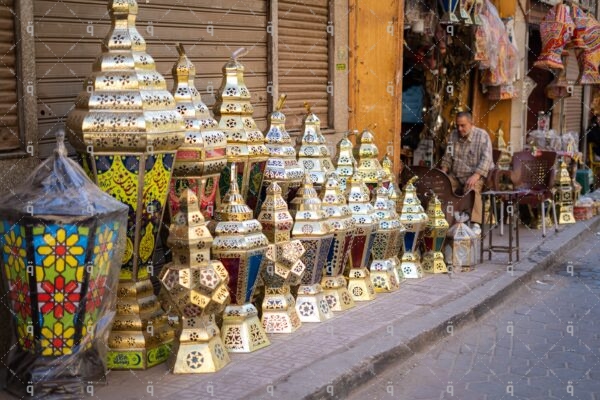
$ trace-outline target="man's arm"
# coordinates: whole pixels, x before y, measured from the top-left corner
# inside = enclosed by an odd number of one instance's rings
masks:
[[[482,130],[481,139],[482,137],[481,153],[479,158],[479,162],[475,170],[475,173],[483,177],[487,177],[489,171],[492,167],[493,161],[493,154],[491,140],[489,136],[486,131]]]

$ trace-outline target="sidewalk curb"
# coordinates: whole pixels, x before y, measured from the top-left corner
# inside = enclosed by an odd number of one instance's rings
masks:
[[[534,275],[545,270],[560,261],[561,254],[575,242],[580,234],[594,232],[600,228],[600,217],[595,217],[591,220],[578,222],[577,224],[564,226],[562,233],[568,234],[568,240],[564,240],[564,235],[557,235],[553,232],[524,259],[515,264],[515,271],[511,274],[503,274],[475,288],[468,294],[452,300],[411,321],[405,318],[394,321],[384,329],[380,329],[354,346],[350,346],[344,351],[328,355],[328,357],[314,362],[310,367],[293,371],[273,383],[271,391],[264,387],[249,393],[247,398],[254,399],[273,398],[273,388],[278,399],[302,398],[306,400],[327,399],[343,399],[355,388],[365,383],[390,365],[406,360],[448,334],[450,325],[457,329],[478,319],[532,279]],[[304,382],[305,393],[298,393],[299,382]]]

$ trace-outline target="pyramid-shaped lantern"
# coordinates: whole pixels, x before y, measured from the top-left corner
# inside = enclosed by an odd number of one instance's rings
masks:
[[[174,373],[204,373],[218,371],[229,363],[229,356],[223,344],[218,328],[214,322],[214,315],[222,312],[230,301],[230,295],[227,287],[229,276],[227,271],[221,262],[209,259],[212,237],[206,226],[206,222],[199,208],[198,199],[192,191],[187,188],[180,197],[179,212],[173,216],[167,243],[173,253],[173,261],[163,267],[160,277],[169,305],[181,316],[181,329],[178,342],[175,346],[169,361]]]
[[[298,293],[296,304],[296,308],[302,322],[321,322],[332,317],[333,314],[324,295],[320,284],[329,251],[333,238],[332,230],[326,214],[323,210],[321,202],[312,184],[310,176],[306,174],[302,185],[292,203],[291,212],[295,219],[292,234],[293,239],[300,240],[306,251],[301,259],[306,267]]]
[[[328,178],[321,195],[322,205],[323,209],[328,217],[328,221],[333,231],[333,240],[329,251],[325,268],[324,276],[321,283],[324,290],[326,300],[333,311],[342,311],[350,308],[354,306],[354,302],[347,289],[347,284],[344,275],[344,270],[348,262],[355,229],[351,211],[347,204],[347,201],[340,188],[340,184],[335,174],[331,174]]]
[[[449,226],[442,208],[440,200],[435,195],[429,202],[427,210],[428,221],[425,229],[424,240],[426,251],[423,257],[423,268],[425,272],[432,273],[447,273],[448,269],[444,261],[444,256],[442,252],[444,242]]]
[[[201,96],[194,84],[195,74],[195,66],[186,55],[182,45],[178,44],[179,59],[173,67],[173,74],[175,82],[172,92],[177,106],[177,110],[185,120],[185,139],[183,144],[177,151],[169,199],[171,215],[175,215],[179,207],[178,198],[187,187],[193,190],[198,196],[200,209],[206,218],[212,218],[214,213],[219,176],[226,163],[226,151],[227,141],[224,133],[219,129],[216,120],[211,116],[208,108],[202,101]]]
[[[348,186],[347,181],[351,178],[354,173],[354,166],[356,162],[353,155],[353,143],[349,140],[348,136],[355,133],[353,132],[346,132],[343,137],[338,143],[337,148],[336,171],[342,193],[346,192]]]
[[[368,129],[365,129],[359,138],[360,144],[357,149],[355,148],[356,155],[358,159],[358,168],[360,175],[371,191],[373,191],[377,186],[379,181],[382,180],[385,187],[388,187],[389,182],[386,178],[386,175],[378,159],[379,151],[377,147],[374,143],[374,137],[373,132]]]
[[[301,167],[296,158],[296,151],[294,147],[290,136],[285,127],[285,122],[286,118],[281,110],[285,102],[286,96],[281,95],[276,105],[275,109],[270,116],[270,124],[265,137],[266,141],[266,146],[269,152],[269,158],[266,165],[263,178],[262,189],[260,198],[262,202],[266,196],[266,191],[272,182],[277,182],[282,191],[283,198],[287,200],[293,199],[296,191],[301,184],[304,176],[304,169]]]
[[[216,101],[214,107],[214,114],[219,120],[219,128],[225,132],[227,139],[227,164],[222,173],[219,183],[219,191],[221,196],[228,192],[230,183],[231,165],[236,163],[237,179],[241,194],[247,201],[247,205],[252,209],[256,209],[261,188],[263,175],[269,152],[264,143],[264,137],[262,133],[257,127],[252,115],[254,110],[251,101],[251,95],[244,81],[244,66],[237,60],[247,51],[242,48],[233,53],[232,57],[223,67],[223,80],[220,88],[216,95]]]
[[[184,122],[176,107],[175,99],[167,90],[165,78],[156,70],[155,62],[146,51],[146,44],[135,25],[138,6],[135,0],[110,0],[108,7],[112,25],[102,44],[102,51],[93,65],[93,72],[84,82],[84,89],[76,99],[76,108],[70,112],[67,121],[69,141],[79,154],[84,167],[101,189],[129,206],[129,215],[126,250],[121,269],[117,313],[109,339],[108,366],[114,369],[141,369],[166,361],[174,334],[153,293],[153,287],[149,278],[153,271],[152,261],[156,239],[167,200],[176,151],[184,141]]]
[[[287,203],[282,196],[282,188],[274,181],[267,189],[266,199],[263,203],[258,219],[263,228],[263,232],[270,241],[269,248],[267,252],[267,264],[262,273],[262,277],[265,284],[265,296],[262,306],[262,322],[267,333],[291,333],[301,326],[301,322],[295,308],[295,302],[290,290],[290,284],[299,284],[305,269],[304,265],[300,258],[304,252],[304,248],[300,240],[291,240],[291,232],[293,225],[293,218],[289,212]]]
[[[327,175],[335,170],[334,169],[330,152],[325,144],[326,142],[320,130],[320,121],[316,114],[312,113],[310,106],[305,102],[307,113],[303,120],[303,135],[298,157],[298,161],[309,174],[316,189],[319,190],[325,184]]]
[[[400,189],[396,180],[393,168],[393,162],[390,156],[386,153],[383,158],[381,162],[382,168],[386,176],[385,180],[389,181],[388,190],[389,195],[389,199],[395,204],[395,209],[398,214],[401,213],[403,197],[402,193]]]
[[[352,213],[355,229],[350,255],[350,268],[346,274],[349,280],[348,287],[350,294],[355,301],[364,301],[373,300],[376,295],[370,276],[368,268],[373,244],[378,227],[378,219],[376,211],[370,201],[370,194],[369,190],[362,180],[356,168],[355,173],[348,181],[348,191],[347,195],[349,207]]]
[[[422,270],[419,258],[416,249],[420,233],[425,228],[428,221],[428,217],[423,208],[417,196],[414,184],[416,177],[414,177],[406,184],[400,219],[406,229],[403,246],[403,253],[400,267],[405,278],[418,278],[422,277]]]
[[[232,305],[227,306],[223,318],[222,335],[225,346],[229,352],[251,352],[267,346],[270,344],[263,327],[258,317],[258,311],[251,302],[252,298],[269,243],[267,238],[262,232],[262,225],[253,216],[253,211],[245,202],[239,190],[236,178],[236,163],[231,166],[232,173],[229,191],[224,197],[216,213],[217,224],[215,230],[215,237],[212,248],[213,256],[221,261],[229,273],[229,288],[232,299]]]

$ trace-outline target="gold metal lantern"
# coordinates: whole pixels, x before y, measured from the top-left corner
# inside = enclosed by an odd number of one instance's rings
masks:
[[[347,201],[340,189],[340,184],[336,175],[332,173],[328,178],[325,186],[321,194],[322,207],[326,214],[333,233],[333,240],[328,255],[323,278],[321,284],[324,290],[326,299],[332,311],[342,311],[354,307],[354,302],[347,288],[347,283],[343,273],[348,262],[355,229],[351,211],[347,204]]]
[[[232,170],[231,165],[236,163],[237,179],[241,194],[251,209],[256,210],[262,184],[263,174],[269,155],[269,151],[264,143],[264,137],[262,133],[257,127],[252,115],[254,110],[251,101],[251,95],[244,81],[244,65],[237,59],[246,53],[246,49],[238,49],[223,67],[223,78],[221,86],[216,95],[216,101],[213,109],[215,115],[219,120],[219,129],[223,130],[227,138],[227,164],[222,172],[219,184],[219,191],[221,196],[228,192]]]
[[[293,199],[296,191],[301,185],[304,175],[304,168],[300,165],[296,159],[297,155],[290,136],[285,127],[285,122],[286,118],[282,110],[287,95],[281,95],[274,110],[270,116],[270,124],[265,137],[266,141],[266,146],[269,152],[269,157],[266,164],[262,184],[262,190],[260,196],[261,203],[265,200],[267,188],[274,182],[277,182],[281,189],[283,198],[287,201]],[[257,208],[254,212],[258,212]]]
[[[383,181],[383,184],[387,189],[389,182],[386,177],[386,175],[378,159],[379,151],[374,142],[374,136],[372,131],[368,129],[364,129],[359,139],[360,145],[355,150],[358,161],[358,170],[364,182],[369,188],[373,192],[377,186],[379,181]]]
[[[326,141],[321,132],[320,127],[320,121],[316,114],[312,113],[309,105],[305,103],[307,113],[303,119],[302,129],[303,133],[300,150],[299,149],[298,160],[305,170],[310,176],[317,191],[325,184],[327,175],[335,170],[331,158],[330,152],[326,145]]]
[[[373,244],[378,227],[378,219],[374,208],[370,201],[370,192],[355,168],[355,173],[348,181],[348,190],[347,197],[349,207],[352,213],[355,229],[352,246],[350,252],[350,267],[347,273],[348,281],[348,289],[350,294],[355,301],[369,301],[374,299],[376,295],[368,268]]]
[[[306,250],[301,259],[306,267],[296,299],[296,309],[302,322],[321,322],[334,316],[325,297],[320,284],[329,251],[333,238],[333,233],[326,214],[323,210],[321,202],[313,185],[310,176],[306,173],[302,186],[298,191],[296,197],[292,201],[290,211],[295,220],[292,232],[292,238],[300,241]]]
[[[426,251],[423,257],[422,266],[425,272],[432,273],[447,273],[448,269],[444,261],[444,256],[442,252],[444,242],[449,226],[442,208],[440,200],[435,195],[429,202],[427,210],[428,221],[425,229],[424,240]]]
[[[400,282],[400,276],[397,269],[398,265],[397,260],[397,244],[401,239],[405,231],[395,210],[393,204],[389,199],[388,192],[380,180],[375,192],[375,197],[373,204],[378,220],[378,229],[375,235],[372,251],[372,260],[370,268],[371,278],[376,291],[383,292],[390,292],[398,289]]]
[[[117,312],[109,339],[108,367],[115,369],[143,369],[165,361],[169,355],[174,333],[154,294],[150,276],[154,272],[153,257],[156,239],[166,204],[176,152],[184,140],[184,121],[177,109],[173,96],[167,91],[165,78],[156,70],[156,63],[146,51],[146,44],[135,25],[138,6],[135,0],[110,0],[108,7],[112,25],[102,44],[102,51],[93,65],[93,72],[84,83],[84,89],[77,98],[74,109],[69,113],[66,124],[70,143],[77,151],[86,170],[101,189],[127,205],[129,210],[126,250],[122,263],[118,293]]]
[[[267,259],[266,266],[262,272],[262,278],[265,285],[265,295],[262,305],[262,323],[267,333],[292,333],[302,325],[295,307],[296,303],[290,289],[290,284],[299,284],[306,267],[300,259],[304,252],[304,248],[300,240],[291,240],[291,232],[294,221],[288,210],[288,206],[282,195],[284,190],[274,181],[267,189],[266,198],[262,206],[258,219],[263,228],[263,232],[267,237],[270,243],[266,255]]]
[[[176,103],[176,108],[185,121],[185,138],[184,142],[177,152],[174,166],[169,198],[170,211],[172,216],[178,212],[179,206],[179,198],[185,189],[192,189],[198,197],[200,209],[206,218],[213,218],[217,196],[219,176],[227,161],[226,156],[227,140],[224,133],[218,129],[218,124],[210,114],[208,107],[202,101],[201,96],[194,83],[196,70],[194,65],[188,58],[182,45],[178,44],[179,59],[172,68],[175,82],[172,92]]]
[[[471,271],[476,257],[475,250],[473,243],[474,234],[471,229],[467,226],[466,222],[469,218],[467,214],[463,215],[455,213],[455,224],[448,229],[446,236],[447,238],[445,248],[445,259],[447,264],[452,266],[453,271],[467,272]]]
[[[348,187],[347,182],[352,176],[354,173],[354,168],[356,161],[353,155],[353,143],[349,140],[348,136],[355,133],[345,132],[343,137],[337,145],[336,174],[337,175],[342,193],[345,193]]]
[[[554,196],[558,211],[558,224],[570,224],[576,222],[573,211],[574,199],[572,181],[564,159],[561,159],[560,164],[555,183],[555,192]]]
[[[403,199],[403,195],[396,180],[395,175],[393,169],[393,162],[389,155],[386,153],[381,161],[382,168],[385,174],[385,178],[389,183],[388,188],[388,192],[389,198],[395,205],[395,209],[398,214],[400,214],[402,207]]]
[[[180,197],[178,213],[173,216],[167,243],[173,253],[173,262],[164,266],[160,276],[162,290],[166,292],[167,302],[179,315],[181,328],[169,362],[174,373],[205,373],[218,371],[230,362],[229,357],[222,341],[218,327],[214,322],[214,316],[221,313],[230,301],[230,297],[227,285],[229,278],[227,271],[221,262],[210,259],[210,248],[213,240],[199,207],[198,197],[188,188]]]
[[[221,261],[229,273],[229,289],[232,300],[232,304],[226,307],[223,317],[222,336],[224,344],[229,352],[251,352],[268,346],[270,342],[258,317],[258,312],[251,301],[269,244],[267,237],[262,232],[262,225],[253,216],[253,211],[245,202],[239,191],[236,177],[236,164],[231,165],[230,188],[217,210],[216,215],[217,224],[215,230],[215,236],[212,247],[212,256]]]
[[[428,217],[423,208],[417,196],[414,183],[417,178],[413,177],[406,185],[404,191],[404,195],[400,220],[406,229],[406,232],[404,236],[403,251],[400,268],[405,278],[419,278],[423,275],[419,257],[416,251],[417,245],[421,231],[425,228],[428,221]]]

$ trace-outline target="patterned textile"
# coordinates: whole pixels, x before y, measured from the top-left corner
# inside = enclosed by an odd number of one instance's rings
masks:
[[[561,55],[564,47],[571,39],[575,26],[569,12],[569,7],[563,4],[556,4],[545,17],[540,26],[540,31],[542,39],[542,51],[534,65],[534,67],[545,69],[558,69],[562,70],[564,67],[561,61]]]
[[[572,14],[575,25],[573,32],[573,37],[568,46],[583,50],[577,53],[580,70],[579,83],[584,84],[600,84],[600,75],[598,69],[600,62],[600,23],[578,6],[572,5]]]
[[[486,131],[477,127],[473,127],[471,133],[465,138],[461,138],[457,130],[454,130],[450,136],[446,152],[441,161],[440,167],[444,167],[448,168],[449,173],[455,176],[463,186],[467,179],[476,172],[485,178],[492,167],[492,146],[490,138]]]

